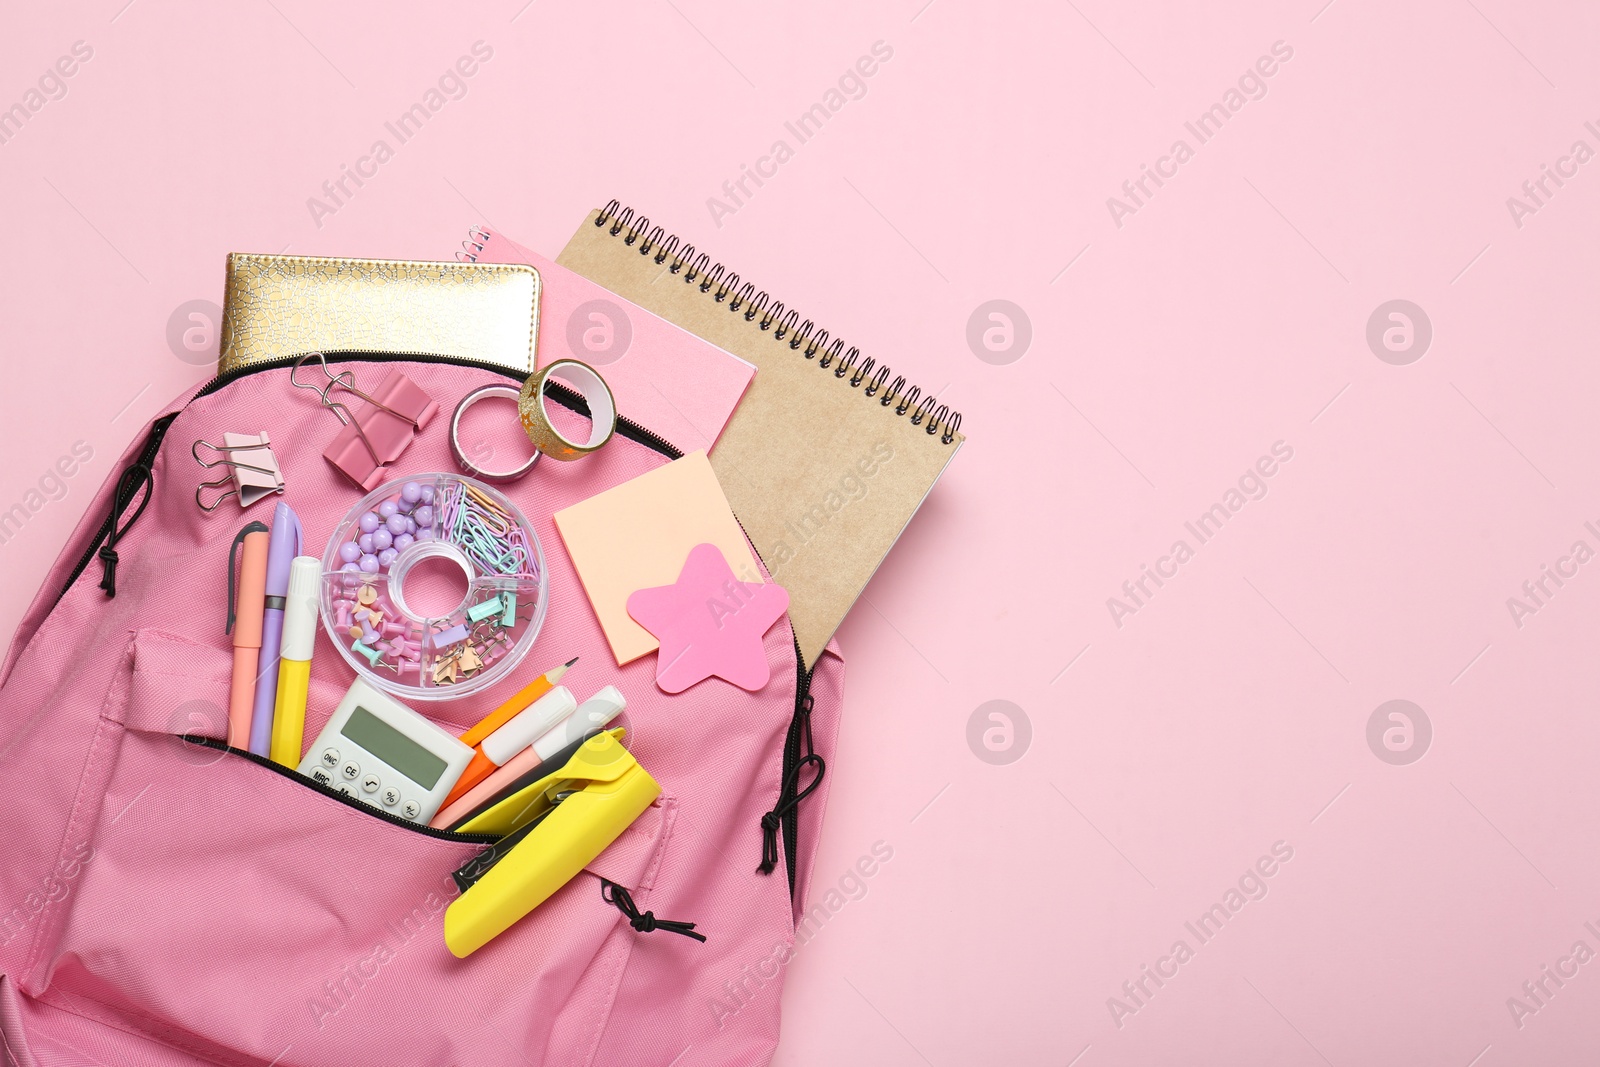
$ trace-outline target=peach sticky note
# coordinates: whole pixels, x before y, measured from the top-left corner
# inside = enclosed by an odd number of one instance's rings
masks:
[[[657,649],[659,641],[627,613],[628,596],[639,589],[669,585],[677,581],[684,562],[696,544],[715,544],[741,581],[765,582],[704,452],[696,452],[556,513],[553,518],[619,666]]]

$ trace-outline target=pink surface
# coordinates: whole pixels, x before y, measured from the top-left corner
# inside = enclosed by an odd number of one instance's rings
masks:
[[[715,675],[752,692],[762,689],[771,677],[761,638],[786,612],[789,601],[787,591],[774,583],[740,583],[722,552],[713,544],[700,544],[691,549],[678,578],[673,584],[637,590],[627,598],[627,612],[661,642],[656,659],[656,683],[664,692],[679,693]]]
[[[534,266],[541,274],[541,332],[538,355],[540,367],[563,358],[579,359],[601,371],[621,411],[687,452],[711,448],[756,372],[753,366],[642,309],[496,232],[482,239],[475,261],[487,263],[524,263]]]
[[[780,1064],[1495,1064],[1580,1062],[1600,1030],[1600,962],[1552,983],[1578,940],[1600,952],[1600,780],[1594,775],[1598,512],[1593,240],[1600,219],[1593,51],[1600,15],[1582,4],[1266,2],[1145,9],[1107,3],[975,5],[949,0],[738,11],[711,2],[328,9],[299,0],[239,6],[112,4],[17,7],[0,44],[0,102],[19,101],[80,39],[93,51],[0,149],[5,351],[15,387],[0,392],[7,443],[0,507],[30,513],[0,544],[0,632],[8,633],[113,459],[167,398],[204,378],[215,340],[187,314],[219,299],[229,249],[434,258],[480,221],[553,256],[586,211],[617,195],[956,404],[972,437],[841,631],[852,675],[813,896],[838,905],[789,964]],[[404,144],[385,129],[481,39],[494,53]],[[1394,299],[1424,308],[1432,337],[1420,360],[1384,346]],[[1183,939],[1192,953],[1130,1016],[1107,1008]],[[1186,929],[1233,889],[1243,905],[1205,942]],[[1187,128],[1242,81],[1237,111],[1203,141]],[[377,170],[335,206],[321,190],[346,166]],[[839,109],[802,143],[786,124],[833,100]],[[849,76],[881,39],[893,57]],[[1222,504],[1204,540],[1185,526]]]

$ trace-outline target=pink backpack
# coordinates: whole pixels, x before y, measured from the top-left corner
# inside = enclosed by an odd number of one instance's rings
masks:
[[[4,862],[0,866],[0,1037],[7,1064],[451,1065],[768,1064],[776,1044],[783,970],[793,950],[826,795],[819,781],[838,728],[844,663],[834,646],[806,673],[785,618],[765,636],[772,681],[753,694],[713,678],[676,697],[654,686],[654,655],[617,668],[551,521],[553,512],[669,461],[677,450],[626,419],[609,445],[579,463],[545,463],[506,491],[536,525],[546,549],[551,595],[546,623],[524,668],[485,695],[420,709],[457,734],[555,658],[581,657],[567,681],[582,695],[612,681],[628,695],[625,744],[664,789],[660,799],[582,873],[479,952],[459,960],[443,944],[442,913],[457,891],[450,876],[484,844],[398,823],[225,746],[231,644],[224,634],[227,546],[248,517],[231,502],[208,516],[193,501],[204,472],[188,455],[192,441],[266,428],[313,553],[357,496],[320,455],[335,426],[310,393],[290,389],[285,361],[246,368],[214,380],[155,422],[121,459],[26,613],[0,673],[0,795],[4,795]],[[448,410],[457,396],[508,374],[490,366],[409,356],[399,366]],[[314,738],[352,678],[320,636],[305,733]],[[419,434],[396,472],[453,469],[444,417]],[[657,921],[693,922],[704,943],[655,926]],[[384,358],[331,352],[329,362]]]

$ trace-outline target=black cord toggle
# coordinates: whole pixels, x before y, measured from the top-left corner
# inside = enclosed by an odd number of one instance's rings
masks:
[[[652,912],[640,912],[630,893],[625,887],[605,879],[601,879],[602,899],[618,908],[628,918],[633,930],[644,933],[660,930],[681,934],[703,943],[707,940],[706,936],[695,931],[695,923],[657,919]]]
[[[109,597],[114,598],[116,594],[115,577],[119,557],[109,541],[100,548],[98,555],[103,567],[103,573],[100,587]]]
[[[783,783],[780,791],[778,804],[761,818],[760,823],[763,833],[763,858],[757,872],[769,875],[775,868],[780,857],[778,846],[778,834],[783,817],[793,810],[818,787],[825,773],[825,761],[819,754],[812,752],[803,757],[796,763]],[[805,789],[797,791],[800,772],[809,764],[816,766],[816,774]]]
[[[149,504],[153,488],[153,473],[146,464],[135,463],[122,471],[114,490],[109,525],[105,542],[97,553],[104,569],[100,587],[110,599],[116,596],[116,570],[120,560],[115,548],[117,541],[127,533]],[[142,487],[145,494],[130,518],[118,528],[117,523]]]

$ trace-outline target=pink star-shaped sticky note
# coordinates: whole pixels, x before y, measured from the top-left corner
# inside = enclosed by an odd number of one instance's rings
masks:
[[[763,646],[763,634],[786,612],[790,598],[782,587],[769,583],[748,583],[737,580],[721,551],[713,544],[703,543],[693,547],[675,584],[636,590],[627,599],[628,614],[660,641],[656,682],[664,692],[679,693],[714,674],[750,692],[763,688],[769,679],[770,669]]]

